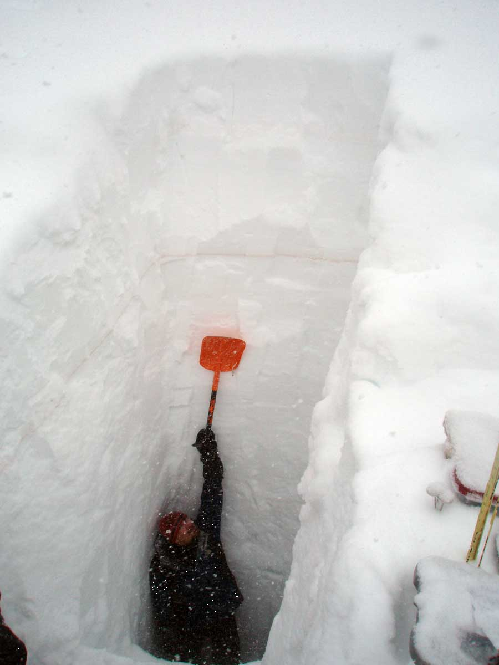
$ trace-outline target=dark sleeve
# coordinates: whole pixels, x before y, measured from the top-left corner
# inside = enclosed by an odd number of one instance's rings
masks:
[[[223,491],[222,487],[223,473],[223,465],[216,449],[201,454],[201,460],[203,464],[203,476],[204,480],[201,498],[201,503],[199,511],[195,521],[196,525],[204,532],[213,537],[216,541],[220,541],[221,523],[221,518],[223,503]]]
[[[2,625],[0,628],[0,662],[3,665],[25,665],[27,661],[27,651],[23,642],[6,626]]]

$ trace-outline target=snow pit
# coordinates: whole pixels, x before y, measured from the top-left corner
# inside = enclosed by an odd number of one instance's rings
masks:
[[[297,487],[306,465],[310,421],[343,327],[358,257],[366,244],[367,196],[373,165],[379,151],[378,128],[386,97],[388,58],[244,57],[233,60],[207,58],[164,65],[144,75],[131,90],[119,119],[102,103],[93,119],[92,157],[76,172],[68,193],[54,193],[54,201],[16,236],[2,293],[2,336],[8,348],[1,370],[10,388],[0,406],[4,445],[1,452],[2,585],[6,618],[26,642],[35,664],[154,662],[137,644],[147,647],[148,564],[158,512],[162,509],[196,510],[201,484],[200,463],[190,444],[205,421],[212,376],[197,363],[204,334],[241,336],[248,344],[238,372],[221,376],[214,426],[225,467],[225,516],[222,534],[228,557],[246,598],[239,616],[245,661],[261,658],[289,571],[301,502]],[[339,498],[348,516],[351,469],[347,465]]]

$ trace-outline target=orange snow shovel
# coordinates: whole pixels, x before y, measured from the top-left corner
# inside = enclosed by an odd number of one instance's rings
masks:
[[[201,366],[214,372],[211,397],[207,421],[207,429],[211,428],[216,400],[220,373],[235,370],[238,366],[245,348],[246,344],[243,340],[234,338],[217,336],[207,336],[203,338],[200,357],[200,362]]]

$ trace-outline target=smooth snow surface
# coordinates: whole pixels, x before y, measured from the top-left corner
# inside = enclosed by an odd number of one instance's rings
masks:
[[[448,483],[442,422],[448,409],[478,410],[496,417],[499,391],[498,244],[499,165],[498,8],[493,1],[428,2],[286,3],[74,2],[25,0],[4,4],[0,55],[2,220],[0,231],[2,378],[0,473],[0,586],[5,619],[27,643],[33,665],[157,662],[138,646],[147,647],[147,568],[158,511],[173,508],[195,511],[200,489],[200,464],[190,444],[206,417],[212,375],[197,364],[201,339],[208,334],[242,336],[248,345],[237,373],[222,375],[214,424],[226,468],[223,535],[229,559],[245,595],[240,621],[246,659],[263,658],[264,665],[407,665],[410,630],[414,622],[412,573],[419,558],[433,554],[464,560],[477,511],[456,501],[438,513],[425,490],[429,483]],[[495,556],[489,551],[482,566],[494,568]]]

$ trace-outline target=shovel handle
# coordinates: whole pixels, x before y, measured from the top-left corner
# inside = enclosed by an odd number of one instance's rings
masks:
[[[210,404],[208,414],[207,423],[206,427],[209,429],[211,428],[215,406],[217,394],[219,380],[220,374],[220,370],[215,370],[214,374]]]

